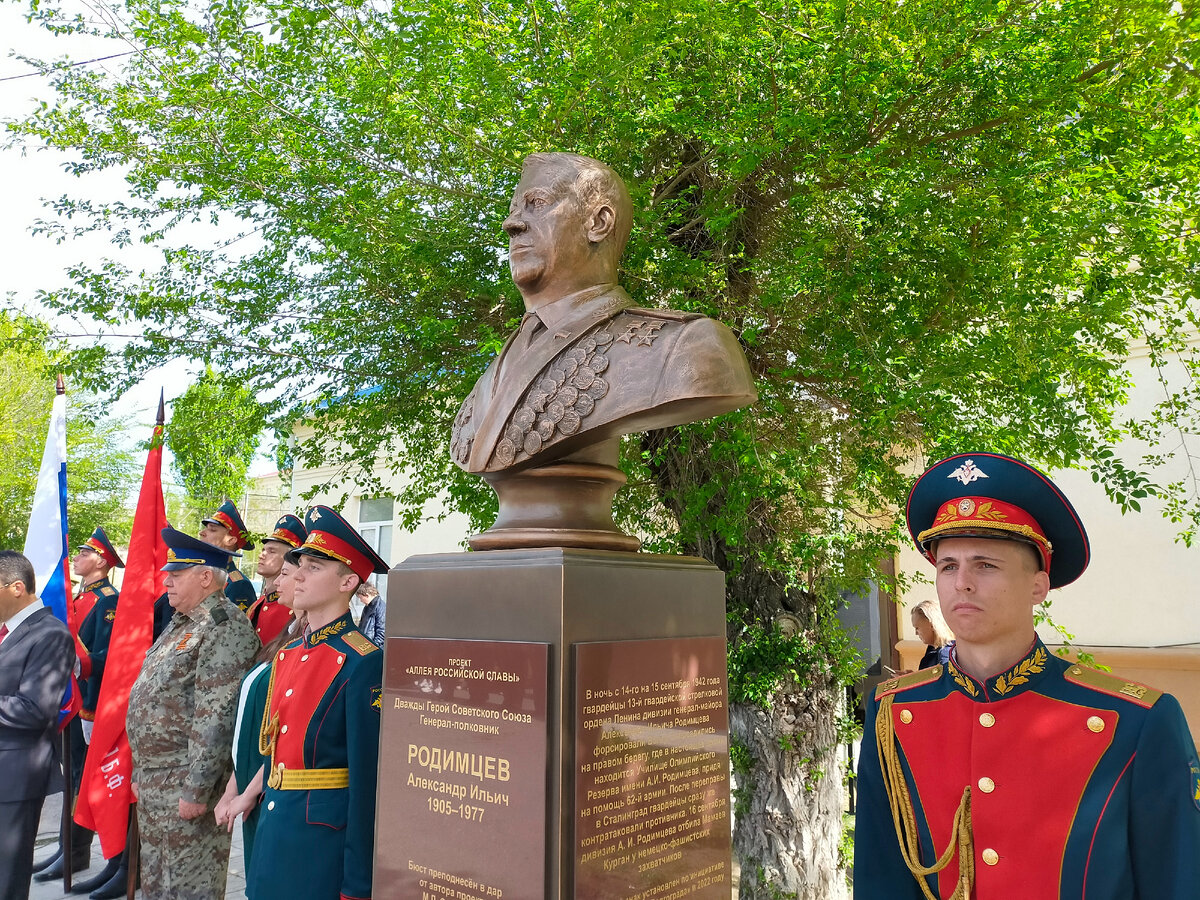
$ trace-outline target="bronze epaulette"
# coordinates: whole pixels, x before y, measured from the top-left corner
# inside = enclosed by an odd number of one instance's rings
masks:
[[[941,677],[943,666],[939,664],[929,668],[923,669],[879,683],[876,688],[875,697],[878,701],[891,694],[930,683]]]
[[[343,640],[360,655],[365,656],[372,652],[376,651],[380,648],[358,631],[351,631],[343,635]]]
[[[237,568],[228,570],[227,579],[234,582],[245,580],[245,576]]]
[[[1127,700],[1148,709],[1153,706],[1162,695],[1162,691],[1137,682],[1129,681],[1114,675],[1080,665],[1072,665],[1064,675],[1065,680],[1107,695]]]
[[[676,310],[629,307],[620,311],[623,313],[648,318],[680,322],[685,322],[703,318],[703,314]]]
[[[101,596],[108,597],[114,597],[118,596],[118,591],[110,585],[107,585],[100,588],[98,592]]]

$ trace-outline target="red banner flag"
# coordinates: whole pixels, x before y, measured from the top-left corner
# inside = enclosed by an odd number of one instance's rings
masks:
[[[154,603],[162,595],[167,550],[160,533],[167,524],[161,481],[162,442],[162,405],[160,400],[159,424],[155,426],[135,514],[128,557],[112,630],[106,668],[97,705],[93,732],[86,759],[74,816],[76,822],[98,833],[104,857],[110,859],[125,848],[130,803],[134,801],[129,787],[133,763],[125,729],[129,694],[152,642]]]

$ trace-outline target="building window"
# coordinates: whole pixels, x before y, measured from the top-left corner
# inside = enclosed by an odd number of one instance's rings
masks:
[[[390,564],[392,543],[394,508],[394,499],[389,497],[360,497],[358,531],[368,545]],[[376,574],[369,579],[385,598],[387,589],[387,575]]]

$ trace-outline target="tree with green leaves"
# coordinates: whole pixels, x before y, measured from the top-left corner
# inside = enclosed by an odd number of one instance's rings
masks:
[[[1197,484],[1157,485],[1153,465],[1126,467],[1111,448],[1131,433],[1148,440],[1197,430],[1195,393],[1172,394],[1146,422],[1120,420],[1128,383],[1121,362],[1133,342],[1147,341],[1157,363],[1177,355],[1191,371],[1197,289],[1197,12],[1187,5],[1152,2],[997,0],[672,0],[584,0],[211,3],[128,0],[98,27],[43,0],[30,13],[52,30],[110,32],[137,48],[117,72],[49,65],[58,99],[10,126],[15,138],[75,152],[79,175],[120,165],[131,188],[129,202],[101,207],[67,196],[54,201],[48,232],[89,226],[163,246],[162,267],[146,274],[113,260],[75,269],[73,286],[42,298],[83,333],[125,338],[121,352],[80,356],[78,369],[116,390],[169,357],[210,360],[254,394],[271,387],[276,417],[305,410],[318,436],[292,450],[296,462],[362,470],[379,452],[412,474],[402,500],[413,513],[439,492],[485,527],[495,508],[489,490],[449,464],[447,440],[459,404],[522,311],[506,272],[500,223],[527,152],[571,149],[606,161],[626,177],[638,212],[621,279],[639,305],[690,309],[725,320],[739,336],[761,390],[758,406],[714,421],[632,437],[622,448],[631,485],[617,501],[624,524],[652,536],[646,549],[701,554],[727,572],[737,848],[743,897],[838,897],[841,795],[836,756],[841,688],[855,666],[834,617],[843,590],[859,590],[893,549],[910,465],[969,447],[1014,453],[1048,467],[1088,466],[1126,508],[1152,492],[1169,498],[1186,535],[1196,528]],[[220,241],[183,240],[174,226],[206,218],[220,225]]]
[[[201,377],[173,402],[169,427],[166,431],[167,444],[173,455],[173,466],[180,477],[186,495],[184,506],[187,510],[177,527],[198,527],[199,518],[212,513],[226,498],[239,502],[245,490],[248,470],[265,425],[265,411],[253,394],[236,378],[216,373],[207,367]]]
[[[0,485],[0,547],[23,547],[40,467],[62,351],[61,343],[52,339],[50,329],[42,322],[23,316],[0,312],[0,382],[6,386],[0,401]],[[128,539],[132,518],[127,502],[137,478],[135,455],[125,437],[126,419],[108,414],[100,398],[68,389],[67,412],[68,527],[73,544],[81,543],[101,525],[116,544]]]

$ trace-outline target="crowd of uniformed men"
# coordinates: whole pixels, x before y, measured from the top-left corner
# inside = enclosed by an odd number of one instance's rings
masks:
[[[1200,890],[1200,760],[1179,703],[1153,688],[1069,662],[1050,652],[1035,633],[1034,611],[1051,590],[1076,580],[1088,565],[1090,546],[1081,521],[1065,495],[1041,472],[1011,457],[980,452],[949,457],[924,472],[911,492],[906,515],[914,541],[934,566],[940,609],[958,638],[947,658],[929,668],[884,682],[870,696],[860,769],[853,883],[857,900],[1128,900],[1132,898],[1195,898]],[[127,723],[141,827],[142,883],[146,897],[197,900],[223,897],[233,822],[243,818],[249,898],[370,898],[382,654],[351,619],[350,597],[387,565],[335,511],[323,506],[279,520],[258,561],[264,589],[257,598],[233,562],[249,538],[237,510],[227,502],[206,521],[198,539],[166,528],[167,573],[152,645],[129,697]],[[84,720],[94,714],[118,595],[106,576],[122,560],[99,529],[76,555],[81,621],[76,641],[85,686]],[[7,629],[53,628],[26,608],[23,574],[0,552],[0,611]],[[101,876],[84,885],[97,897],[119,897],[126,878],[116,857]],[[62,858],[41,875],[61,875]],[[361,623],[379,634],[378,621]]]
[[[256,570],[263,584],[259,594],[235,564],[243,551],[254,547],[236,506],[227,501],[204,521],[197,538],[168,527],[162,532],[167,548],[165,592],[155,605],[153,641],[129,697],[126,730],[132,754],[140,840],[140,880],[145,897],[199,900],[224,897],[232,827],[242,815],[248,898],[260,899],[305,897],[370,898],[371,866],[382,670],[383,601],[366,580],[389,566],[336,511],[321,505],[308,510],[305,519],[285,514],[263,542]],[[120,596],[108,575],[124,563],[102,528],[97,528],[71,561],[80,586],[74,596],[77,652],[83,705],[74,744],[76,790],[104,676]],[[72,890],[98,900],[124,896],[128,886],[129,846],[94,877],[77,883]],[[36,880],[61,879],[65,864],[78,872],[89,865],[92,832],[73,824],[71,860],[59,851],[34,866]],[[356,594],[372,598],[359,619],[367,638],[351,616],[351,598]]]

